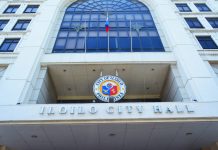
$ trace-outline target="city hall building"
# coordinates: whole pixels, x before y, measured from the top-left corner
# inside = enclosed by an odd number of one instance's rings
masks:
[[[0,150],[218,150],[218,0],[213,0],[0,0]]]

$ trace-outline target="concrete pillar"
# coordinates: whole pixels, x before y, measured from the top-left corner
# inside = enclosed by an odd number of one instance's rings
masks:
[[[190,99],[186,91],[183,83],[181,79],[181,77],[176,66],[177,65],[171,65],[169,72],[169,73],[168,77],[165,83],[164,89],[161,97],[162,99],[162,101],[169,102],[189,102],[190,100]]]
[[[191,99],[195,99],[200,102],[213,101],[218,101],[218,86],[215,82],[208,68],[197,52],[197,48],[193,44],[193,39],[189,35],[185,29],[182,21],[178,14],[175,13],[176,9],[174,3],[169,0],[151,0],[147,1],[143,1],[147,3],[145,4],[150,3],[153,10],[156,14],[157,18],[160,23],[162,27],[163,32],[166,38],[170,48],[175,55],[177,62],[177,66],[183,82],[188,93]]]

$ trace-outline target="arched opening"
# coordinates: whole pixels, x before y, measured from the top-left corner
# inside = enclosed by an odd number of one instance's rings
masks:
[[[149,9],[145,5],[138,1],[128,0],[110,0],[112,1],[104,0],[79,0],[68,7],[65,12],[56,40],[55,44],[53,48],[53,53],[81,53],[88,52],[86,53],[95,52],[158,52],[165,51]],[[107,33],[105,30],[105,23],[108,16],[110,30]]]

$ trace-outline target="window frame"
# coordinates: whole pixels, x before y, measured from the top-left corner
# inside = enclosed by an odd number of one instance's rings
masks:
[[[194,5],[196,6],[200,13],[201,12],[211,12],[212,10],[208,7],[206,3],[195,3]],[[206,10],[203,9],[207,8],[206,9]]]
[[[37,5],[27,5],[27,6],[23,12],[23,13],[30,14],[28,13],[32,14],[30,13],[36,13],[40,5],[36,4]],[[31,11],[27,12],[28,9],[31,9]],[[34,11],[32,10],[37,9]]]
[[[17,11],[19,9],[20,5],[8,5],[8,7],[4,10],[4,12],[3,12],[4,14],[15,14]],[[10,9],[11,8],[12,10],[10,12],[8,12],[8,9]],[[16,9],[16,10],[15,9]],[[15,11],[14,10],[15,10]]]
[[[189,27],[189,28],[193,28],[204,29],[204,27],[201,23],[197,17],[187,17],[185,18],[184,18]],[[199,25],[198,27],[195,23],[198,23]]]
[[[20,38],[5,38],[3,42],[1,43],[0,48],[0,52],[14,52],[20,40]],[[7,46],[7,49],[3,49],[5,50],[1,49],[4,47],[2,46]],[[11,45],[12,46],[14,46],[14,48],[12,47],[14,49],[10,50]]]
[[[192,12],[192,11],[188,4],[186,3],[177,3],[175,4],[177,8],[179,11],[180,12]],[[184,7],[188,8],[188,10],[185,10]],[[182,5],[183,5],[183,6],[182,7]],[[180,10],[180,8],[181,8],[181,9]]]
[[[211,36],[202,36],[198,35],[200,36],[196,36],[196,40],[197,39],[199,43],[203,50],[204,49],[218,49],[217,43],[215,42]]]
[[[214,28],[218,28],[218,17],[206,17],[206,19],[213,29]],[[213,23],[210,22],[213,21]],[[213,24],[214,24],[214,25],[213,26]]]
[[[12,28],[12,31],[24,31],[24,30],[27,30],[28,27],[31,21],[30,19],[25,19],[25,20],[17,20],[16,24],[14,25],[14,27]],[[18,24],[21,24],[21,27],[20,28],[18,28],[16,26],[18,26]],[[26,27],[23,26],[26,25]],[[27,25],[26,24],[27,24]]]
[[[1,19],[0,22],[0,27],[0,31],[3,31],[6,25],[8,24],[9,20],[10,19]],[[3,27],[1,27],[2,26],[3,24]]]

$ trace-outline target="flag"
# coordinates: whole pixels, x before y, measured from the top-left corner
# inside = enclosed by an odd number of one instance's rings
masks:
[[[109,24],[108,15],[105,23],[105,26],[106,32],[109,32]]]

